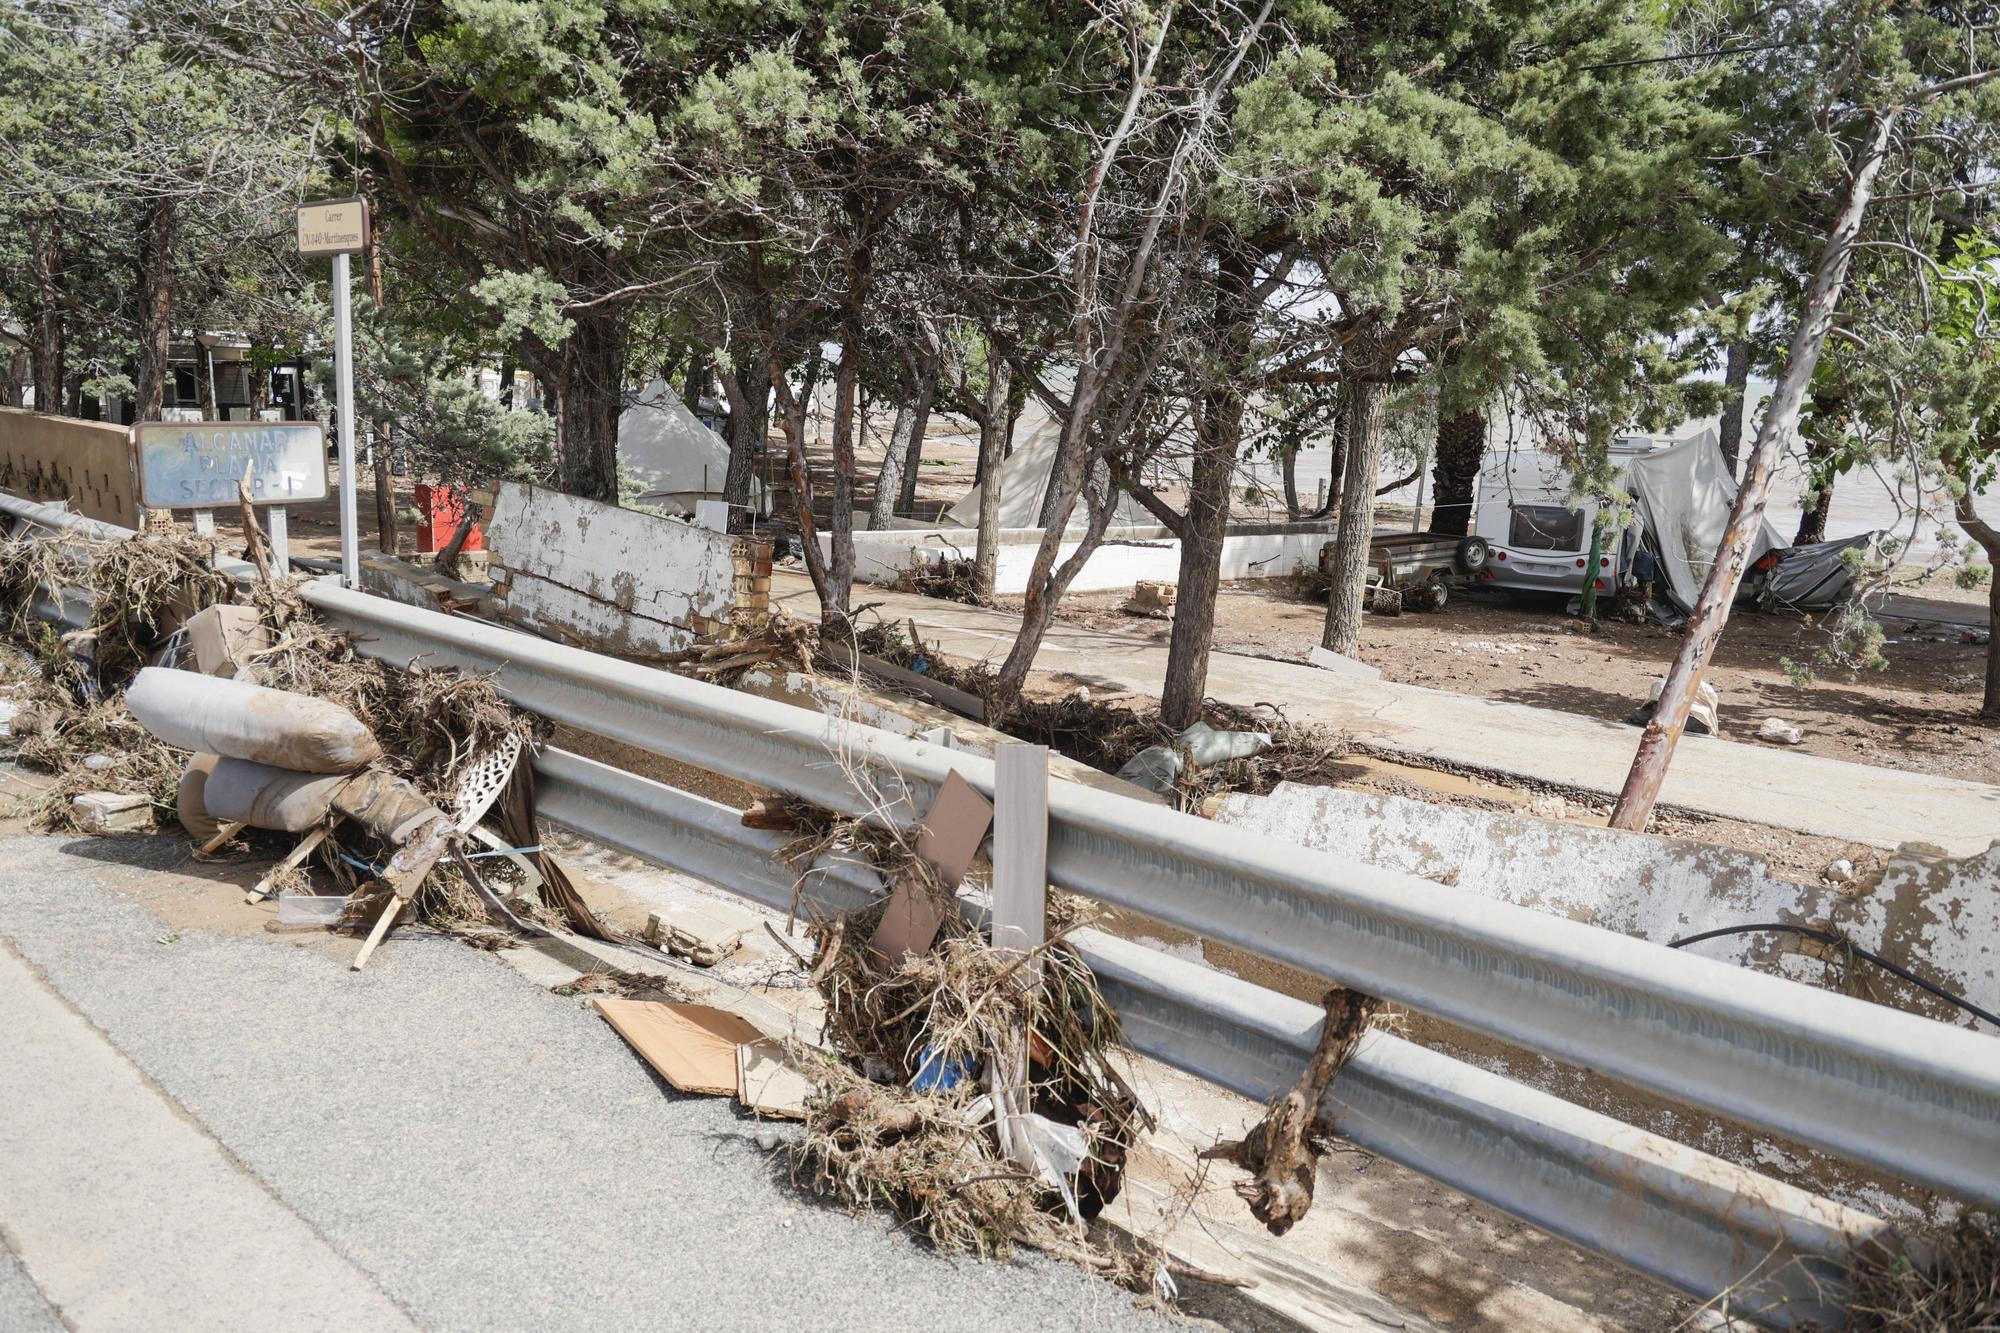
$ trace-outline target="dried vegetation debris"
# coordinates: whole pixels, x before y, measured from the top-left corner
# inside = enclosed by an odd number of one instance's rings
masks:
[[[935,561],[920,561],[902,572],[894,585],[896,590],[971,605],[982,604],[976,592],[976,563],[972,558],[941,556]]]
[[[985,665],[956,663],[900,625],[884,622],[866,627],[857,637],[858,651],[924,674],[986,700],[989,724],[1018,739],[1042,745],[1101,772],[1116,774],[1139,752],[1153,746],[1178,747],[1181,735],[1161,721],[1157,709],[1095,698],[1083,687],[1056,695],[1024,694],[1003,700],[999,696],[994,672]],[[1276,705],[1263,704],[1250,709],[1207,699],[1201,720],[1219,731],[1255,731],[1271,736],[1271,745],[1255,755],[1204,766],[1184,763],[1175,784],[1174,803],[1181,809],[1197,809],[1205,798],[1228,791],[1265,795],[1282,782],[1330,784],[1342,777],[1342,761],[1352,748],[1348,736],[1330,728],[1291,722]]]
[[[210,568],[213,543],[184,534],[97,542],[68,536],[0,541],[0,592],[13,613],[0,629],[36,663],[34,678],[19,683],[26,698],[12,728],[22,762],[56,775],[55,786],[33,800],[35,818],[51,828],[73,827],[67,798],[86,790],[144,794],[163,812],[171,812],[187,756],[156,741],[125,709],[122,693],[140,669],[167,654],[175,631],[200,609],[232,599],[237,584]],[[488,679],[451,670],[393,669],[357,655],[346,634],[312,618],[292,582],[253,586],[249,598],[271,633],[271,647],[252,653],[247,664],[259,684],[334,701],[351,711],[374,732],[384,751],[383,768],[412,781],[428,798],[448,802],[465,767],[513,735],[530,742],[539,735],[540,721],[506,703]],[[87,616],[85,628],[61,632],[32,614],[34,589],[54,585]]]
[[[1162,1258],[1082,1225],[1120,1191],[1129,1146],[1153,1123],[1117,1067],[1121,1031],[1087,966],[1062,938],[1086,919],[1080,899],[1051,894],[1046,943],[1030,955],[991,947],[984,930],[961,912],[953,891],[915,851],[915,833],[838,815],[795,801],[772,801],[754,815],[762,828],[789,828],[798,836],[779,854],[802,879],[827,856],[858,860],[936,900],[942,922],[937,940],[923,953],[890,960],[871,946],[885,905],[807,919],[814,959],[808,979],[824,1002],[827,1053],[800,1062],[818,1083],[794,1157],[794,1178],[855,1207],[882,1207],[945,1251],[1004,1257],[1022,1245],[1060,1256],[1140,1289],[1149,1287]],[[1005,1153],[996,1126],[995,1074],[1011,1051],[1023,1051],[1026,1076],[1018,1108],[1078,1131],[1086,1155],[1071,1190],[1079,1215],[1044,1178]]]
[[[1895,1246],[1867,1245],[1857,1249],[1848,1268],[1846,1302],[1849,1333],[2000,1333],[2000,1219],[1988,1212],[1967,1213],[1951,1226],[1933,1230]]]

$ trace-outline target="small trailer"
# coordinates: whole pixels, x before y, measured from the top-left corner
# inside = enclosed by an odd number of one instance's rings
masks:
[[[1449,602],[1451,582],[1460,577],[1476,577],[1486,566],[1490,548],[1484,539],[1423,533],[1380,534],[1370,541],[1370,572],[1363,605],[1376,614],[1395,615],[1406,609],[1438,611]],[[1320,550],[1321,573],[1331,578],[1334,543],[1328,542]]]

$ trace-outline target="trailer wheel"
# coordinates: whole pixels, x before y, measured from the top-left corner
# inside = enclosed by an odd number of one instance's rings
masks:
[[[1421,609],[1431,612],[1443,611],[1449,600],[1449,585],[1442,576],[1436,576],[1426,584],[1422,591]]]
[[[1459,542],[1455,554],[1455,560],[1460,572],[1468,576],[1475,575],[1484,570],[1490,559],[1490,547],[1486,539],[1468,536]]]

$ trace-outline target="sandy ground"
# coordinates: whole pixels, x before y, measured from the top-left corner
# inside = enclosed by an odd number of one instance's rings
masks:
[[[1983,781],[2000,768],[2000,729],[1978,721],[1985,651],[1956,626],[1886,618],[1888,668],[1877,673],[1827,669],[1806,686],[1794,685],[1781,664],[1784,659],[1809,660],[1828,638],[1822,626],[1797,618],[1743,613],[1730,621],[1708,678],[1721,694],[1724,733],[1744,739],[1768,716],[1799,725],[1810,753],[1859,763]],[[1457,598],[1440,613],[1366,618],[1358,655],[1393,681],[1604,718],[1622,718],[1646,698],[1651,681],[1663,675],[1679,643],[1679,634],[1660,627],[1601,622],[1595,634],[1563,612],[1561,602],[1495,595]],[[1228,586],[1218,600],[1214,647],[1221,651],[1301,662],[1319,641],[1325,606],[1289,595],[1282,585],[1262,581]],[[1169,626],[1120,613],[1121,593],[1089,593],[1065,598],[1058,618],[1094,628],[1166,636]],[[1978,611],[1952,588],[1948,611]],[[1924,597],[1945,600],[1945,593],[1925,589]]]

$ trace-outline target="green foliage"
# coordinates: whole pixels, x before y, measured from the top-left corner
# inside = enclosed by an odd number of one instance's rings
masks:
[[[477,385],[458,349],[449,341],[398,325],[364,302],[355,321],[355,387],[360,417],[391,423],[394,446],[408,454],[418,475],[449,482],[500,480],[546,481],[553,461],[554,423],[545,413],[513,409],[487,396]],[[333,365],[327,358],[314,361],[314,372],[324,394],[332,394]]]

